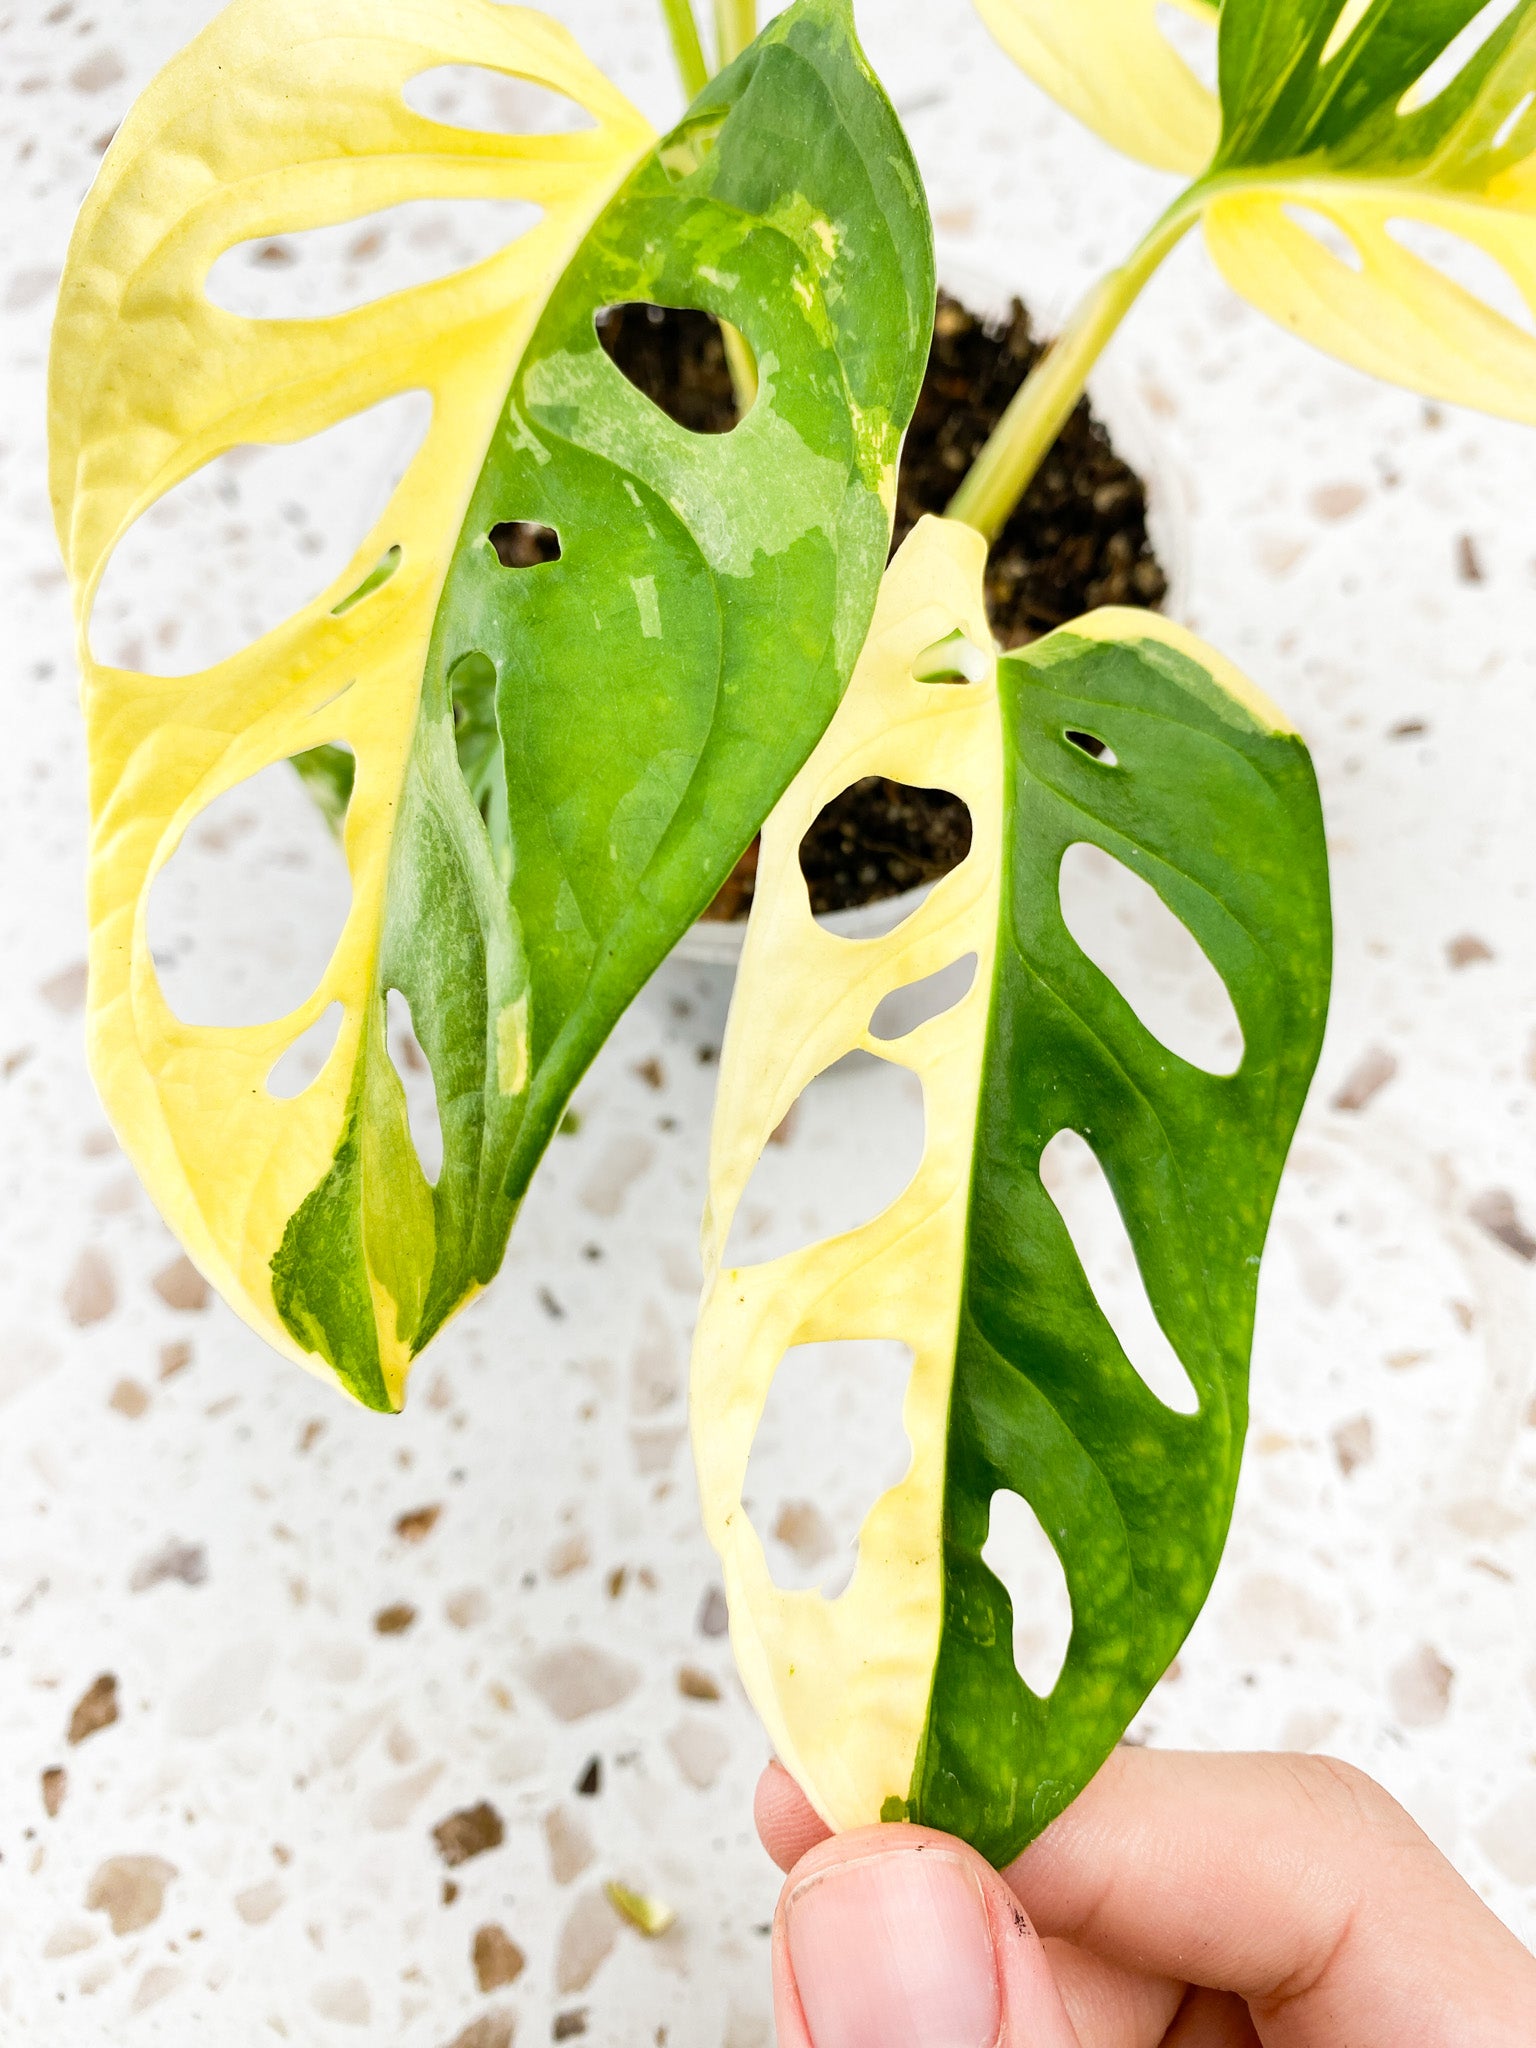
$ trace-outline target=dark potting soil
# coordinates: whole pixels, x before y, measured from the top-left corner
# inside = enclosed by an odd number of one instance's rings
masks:
[[[1082,399],[989,553],[985,593],[994,634],[1004,648],[1023,644],[1101,604],[1159,605],[1167,582],[1148,541],[1143,480],[1115,454],[1105,429]],[[989,323],[941,292],[929,362],[899,470],[892,552],[924,513],[942,513],[1009,401],[1043,350],[1018,299],[1003,323]],[[822,811],[803,839],[799,858],[817,914],[889,898],[950,871],[970,849],[971,823],[967,807],[954,795],[870,777],[851,786]],[[636,305],[611,308],[598,324],[603,347],[634,384],[680,424],[699,432],[727,432],[739,418],[718,323],[707,314]],[[754,891],[758,848],[754,841],[704,916],[714,921],[745,918]],[[552,559],[559,547],[546,528],[500,528],[492,537],[508,565]]]

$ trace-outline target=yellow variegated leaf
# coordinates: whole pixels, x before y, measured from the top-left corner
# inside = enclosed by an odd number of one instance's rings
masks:
[[[722,1561],[734,1647],[746,1686],[782,1759],[833,1827],[906,1817],[963,1835],[999,1866],[1042,1829],[1096,1770],[1176,1650],[1205,1597],[1221,1552],[1239,1469],[1259,1260],[1281,1168],[1322,1038],[1331,951],[1326,859],[1315,777],[1300,737],[1248,681],[1182,629],[1149,613],[1106,609],[1000,660],[992,654],[982,595],[985,541],[958,522],[923,520],[888,568],[870,635],[838,713],[764,829],[752,916],[723,1052],[703,1238],[706,1285],[694,1356],[691,1419],[705,1523]],[[838,1595],[780,1588],[743,1497],[749,1459],[777,1369],[792,1346],[872,1338],[905,1344],[913,1356],[902,1412],[911,1463],[863,1519],[852,1578]],[[854,1049],[906,1066],[922,1081],[926,1148],[911,1182],[879,1215],[844,1233],[759,1263],[727,1264],[730,1227],[761,1153],[806,1086]],[[887,937],[850,941],[815,923],[797,852],[820,808],[866,775],[946,788],[971,810],[971,851]],[[1072,937],[1061,902],[1061,864],[1083,842],[1132,870],[1183,924],[1229,992],[1243,1037],[1236,1068],[1197,1066],[1167,1045]],[[1063,1130],[1086,1140],[1112,1189],[1149,1304],[1187,1382],[1182,1400],[1141,1376],[1099,1300],[1042,1174],[1042,1154]],[[1015,1666],[1011,1598],[983,1556],[997,1499],[1028,1502],[1066,1577],[1073,1631],[1055,1683],[1037,1692]],[[969,956],[977,963],[966,994],[901,1037],[873,1033],[883,1000]]]
[[[386,880],[438,600],[500,406],[538,312],[587,228],[652,140],[646,123],[545,16],[484,0],[237,0],[154,81],[117,133],[76,227],[62,286],[50,368],[51,491],[76,607],[91,763],[89,1044],[105,1107],[152,1193],[204,1273],[276,1347],[320,1369],[274,1307],[272,1266],[286,1227],[360,1128],[371,1155],[361,1228],[377,1313],[380,1357],[364,1398],[395,1405],[431,1262],[431,1195],[408,1141],[400,1086],[382,1053],[378,971]],[[431,428],[386,513],[333,585],[279,628],[210,670],[172,682],[102,665],[91,656],[86,627],[111,550],[141,512],[211,459],[241,442],[292,442],[409,389],[431,394]],[[353,905],[328,969],[304,1006],[274,1023],[234,1029],[190,1027],[170,1010],[145,939],[148,891],[194,817],[218,795],[263,768],[326,743],[351,747],[357,768],[344,834]],[[331,318],[259,321],[212,305],[204,281],[222,252],[251,238],[318,227],[427,197],[534,201],[543,217],[512,247],[452,277]],[[596,119],[581,133],[511,136],[449,128],[410,111],[402,93],[413,76],[452,64],[482,66],[563,93]],[[267,1091],[273,1062],[333,1002],[344,1010],[339,1037],[318,1081],[290,1101]],[[487,936],[488,973],[502,984],[501,1025],[515,1023],[519,967],[506,932]],[[391,548],[398,567],[360,602],[343,604]],[[502,1075],[518,1086],[516,1045]]]
[[[978,11],[1000,45],[1029,76],[1071,113],[1120,150],[1157,168],[1194,175],[1209,162],[1220,132],[1220,116],[1215,96],[1202,84],[1160,29],[1156,0],[977,0]],[[1209,0],[1179,0],[1189,14],[1214,25],[1216,10]]]

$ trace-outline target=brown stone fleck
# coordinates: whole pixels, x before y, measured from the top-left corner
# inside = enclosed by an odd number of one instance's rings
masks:
[[[136,1593],[145,1591],[164,1581],[174,1579],[193,1587],[203,1584],[208,1576],[207,1556],[203,1545],[182,1543],[172,1538],[157,1552],[145,1559],[134,1569],[129,1582],[130,1590]]]
[[[601,1758],[594,1755],[588,1761],[577,1781],[574,1789],[580,1797],[595,1797],[601,1792],[602,1774]]]
[[[472,1956],[474,1972],[480,1991],[488,1992],[516,1981],[525,1967],[526,1959],[522,1950],[498,1924],[490,1923],[480,1927],[473,1937]]]
[[[514,2016],[510,2011],[503,2009],[481,2015],[449,2043],[447,2048],[511,2048],[514,2032]]]
[[[147,1410],[150,1404],[149,1395],[141,1384],[129,1378],[123,1378],[116,1383],[109,1397],[108,1404],[112,1409],[126,1418],[134,1420],[139,1419]]]
[[[375,1614],[373,1625],[376,1632],[385,1636],[403,1634],[413,1625],[418,1612],[412,1604],[400,1602],[385,1606]]]
[[[402,1513],[394,1523],[395,1532],[402,1540],[413,1543],[420,1543],[432,1532],[442,1513],[441,1504],[432,1504]]]
[[[1398,1073],[1398,1063],[1394,1055],[1380,1047],[1372,1047],[1366,1051],[1351,1069],[1332,1099],[1332,1107],[1338,1111],[1360,1112]]]
[[[574,1642],[549,1651],[535,1660],[530,1669],[530,1683],[544,1704],[557,1719],[568,1723],[616,1706],[632,1695],[640,1683],[640,1673],[634,1665],[601,1648]]]
[[[1479,584],[1485,581],[1485,573],[1480,554],[1474,539],[1470,534],[1463,534],[1457,537],[1456,554],[1457,573],[1461,581],[1470,584]]]
[[[1471,965],[1484,963],[1493,960],[1495,956],[1493,949],[1485,940],[1472,933],[1463,933],[1452,937],[1446,944],[1446,955],[1452,970],[1461,970]]]
[[[61,1766],[44,1768],[41,1774],[41,1787],[44,1810],[49,1818],[57,1817],[67,1793],[67,1773]]]
[[[653,1056],[635,1064],[633,1071],[640,1080],[651,1089],[659,1091],[665,1086],[665,1071],[659,1058]]]
[[[161,1345],[159,1355],[159,1379],[164,1380],[171,1379],[186,1369],[192,1362],[193,1346],[183,1339]]]
[[[442,1859],[450,1867],[455,1867],[477,1856],[500,1846],[504,1837],[504,1827],[500,1815],[490,1803],[482,1800],[473,1806],[456,1811],[437,1824],[432,1833]]]
[[[556,1884],[563,1886],[572,1882],[593,1863],[596,1850],[582,1821],[558,1806],[546,1815],[543,1824],[550,1860],[551,1873]]]
[[[1526,1263],[1536,1260],[1536,1240],[1519,1215],[1513,1196],[1505,1189],[1491,1189],[1479,1195],[1470,1202],[1468,1212],[1474,1222]]]
[[[1336,1459],[1342,1473],[1347,1477],[1359,1466],[1369,1461],[1374,1456],[1374,1430],[1370,1416],[1362,1414],[1339,1425],[1332,1433],[1332,1442]]]
[[[61,970],[41,983],[38,992],[51,1008],[62,1014],[70,1014],[83,1008],[87,990],[87,965],[81,960]]]
[[[208,1283],[184,1254],[166,1264],[153,1278],[152,1283],[155,1292],[167,1306],[177,1311],[196,1312],[207,1309],[211,1297]]]
[[[154,1923],[163,1908],[165,1889],[176,1874],[175,1866],[157,1856],[120,1856],[103,1861],[89,1880],[85,1900],[87,1910],[107,1912],[114,1936],[137,1932]]]
[[[557,2042],[584,2035],[587,2029],[587,2013],[584,2007],[556,2015],[552,2027],[552,2039]]]
[[[95,1247],[86,1247],[80,1252],[62,1290],[62,1302],[70,1322],[77,1327],[89,1327],[109,1317],[116,1305],[117,1290],[113,1271],[104,1254]]]
[[[684,1697],[695,1700],[711,1702],[720,1701],[721,1693],[718,1684],[710,1675],[692,1666],[682,1666],[677,1675],[677,1689]]]
[[[1422,1644],[1389,1674],[1388,1691],[1396,1718],[1403,1727],[1427,1727],[1442,1721],[1449,1710],[1454,1676],[1453,1670],[1429,1644]]]
[[[729,1612],[723,1591],[718,1586],[710,1586],[702,1598],[697,1619],[697,1628],[702,1635],[712,1638],[725,1636],[729,1627]]]
[[[127,75],[122,59],[112,50],[100,50],[85,58],[70,74],[70,83],[80,92],[92,94],[105,90],[121,82]]]
[[[300,1454],[307,1453],[325,1432],[326,1422],[320,1418],[310,1418],[304,1425],[299,1438],[297,1448]]]
[[[1332,523],[1348,517],[1365,503],[1368,493],[1359,483],[1345,482],[1319,486],[1312,493],[1309,501],[1312,512],[1318,519]]]
[[[70,1745],[77,1745],[119,1719],[116,1674],[104,1673],[97,1677],[75,1705],[68,1727],[67,1740]]]

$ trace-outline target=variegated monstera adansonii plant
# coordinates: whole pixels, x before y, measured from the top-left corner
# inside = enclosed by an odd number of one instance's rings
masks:
[[[1009,657],[994,656],[983,601],[984,538],[958,521],[927,519],[912,532],[888,570],[870,635],[842,706],[765,829],[752,919],[724,1049],[705,1224],[706,1294],[694,1355],[694,1437],[706,1524],[723,1562],[736,1656],[780,1755],[834,1827],[904,1816],[963,1835],[997,1863],[1011,1857],[1075,1795],[1118,1739],[1202,1607],[1226,1536],[1240,1460],[1259,1259],[1280,1172],[1320,1046],[1331,966],[1327,863],[1315,779],[1302,740],[1255,688],[1185,631],[1142,611],[1101,610]],[[748,1460],[773,1376],[789,1346],[849,1339],[899,1339],[914,1355],[902,1411],[911,1465],[865,1517],[851,1581],[837,1598],[779,1587],[742,1500]],[[905,1192],[863,1227],[754,1266],[722,1263],[733,1216],[762,1149],[808,1083],[854,1048],[909,1067],[923,1083],[926,1150]],[[1059,896],[1063,856],[1081,842],[1104,850],[1149,884],[1196,938],[1232,996],[1244,1040],[1236,1071],[1213,1074],[1170,1052],[1068,933]],[[971,851],[888,936],[855,942],[815,922],[797,860],[800,839],[825,802],[864,775],[945,786],[971,809]],[[1041,1176],[1041,1153],[1064,1128],[1088,1141],[1111,1185],[1155,1313],[1199,1404],[1189,1413],[1161,1401],[1122,1350]],[[1010,1596],[982,1559],[996,1497],[1012,1492],[1029,1502],[1064,1566],[1073,1616],[1066,1664],[1045,1698],[1015,1669]],[[976,972],[962,999],[894,1041],[871,1031],[883,999],[971,954]]]
[[[848,0],[796,0],[661,139],[545,16],[489,0],[236,0],[150,85],[114,139],[76,227],[62,287],[51,361],[52,496],[76,603],[90,758],[90,1059],[107,1110],[149,1189],[197,1264],[264,1337],[379,1410],[399,1407],[409,1364],[447,1317],[494,1276],[518,1204],[576,1081],[639,986],[710,899],[828,723],[861,646],[888,548],[897,456],[923,367],[935,296],[928,211],[901,129],[855,42]],[[284,624],[216,667],[172,682],[104,665],[90,652],[89,613],[109,556],[130,525],[172,487],[236,444],[294,441],[410,389],[431,394],[432,425],[388,508],[339,580]],[[340,804],[354,902],[332,959],[306,1004],[270,1025],[216,1029],[182,1022],[161,992],[146,933],[154,880],[206,805],[270,764],[293,758]],[[542,209],[537,225],[501,253],[451,277],[327,319],[242,319],[209,301],[204,280],[227,248],[425,198],[518,198]],[[609,304],[640,301],[701,309],[731,323],[756,360],[756,400],[731,433],[706,437],[674,424],[607,359],[593,321]],[[409,81],[444,64],[481,66],[564,95],[592,117],[580,132],[507,136],[445,125],[410,110]],[[445,1154],[435,1186],[420,1167],[383,1030],[388,991],[405,995],[436,1084]],[[268,1090],[273,1063],[333,1003],[343,1022],[323,1072],[293,1100]],[[508,570],[488,535],[503,521],[553,527],[560,559]]]
[[[1531,424],[1536,416],[1536,13],[1536,0],[1501,8],[1480,0],[1177,0],[1184,13],[1215,32],[1218,90],[1210,91],[1169,38],[1159,0],[976,0],[979,12],[1004,49],[1061,104],[1129,156],[1190,179],[1126,261],[1094,286],[967,476],[950,510],[992,532],[1002,523],[1078,396],[1095,359],[1165,255],[1197,224],[1228,283],[1291,331],[1358,368],[1425,394]]]

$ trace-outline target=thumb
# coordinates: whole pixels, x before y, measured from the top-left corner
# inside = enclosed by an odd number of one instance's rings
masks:
[[[816,1845],[796,1865],[783,1888],[774,1924],[773,1965],[779,2048],[1079,2048],[1039,1938],[1009,1888],[979,1855],[958,1840],[903,1823],[853,1831]]]

